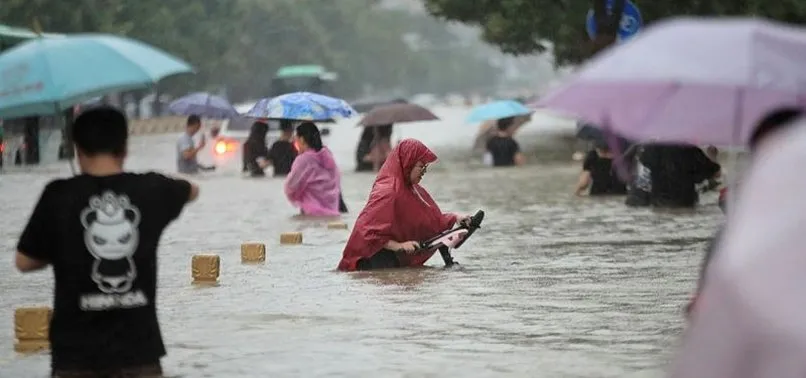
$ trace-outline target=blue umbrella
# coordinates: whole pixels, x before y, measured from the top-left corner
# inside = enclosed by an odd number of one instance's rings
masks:
[[[308,92],[295,92],[272,98],[261,99],[244,115],[247,117],[256,118],[279,119],[310,121],[328,121],[337,118],[347,118],[358,114],[348,103],[343,100]]]
[[[218,119],[226,119],[233,118],[239,115],[235,108],[224,98],[203,92],[196,92],[182,97],[173,101],[169,105],[169,110],[175,114],[186,115],[197,115],[204,117]]]
[[[92,34],[77,34],[58,38],[38,38],[19,45],[0,55],[0,118],[13,118],[27,116],[55,114],[76,104],[110,92],[147,88],[163,78],[175,74],[193,72],[187,63],[164,52],[140,42],[110,35]]]
[[[468,123],[480,122],[518,116],[531,114],[533,111],[517,101],[507,100],[497,101],[478,106],[472,110],[467,119]]]

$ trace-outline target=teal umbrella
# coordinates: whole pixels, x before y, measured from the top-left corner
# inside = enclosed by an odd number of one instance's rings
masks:
[[[55,114],[87,100],[112,92],[147,88],[164,78],[175,74],[192,72],[193,68],[185,62],[160,50],[140,42],[115,36],[96,34],[78,34],[57,38],[38,38],[19,45],[0,54],[0,119]]]
[[[531,114],[533,110],[529,109],[519,102],[510,100],[504,100],[502,101],[497,101],[481,105],[473,109],[470,113],[467,119],[468,123],[478,122]]]
[[[42,33],[41,35],[27,29],[9,26],[8,25],[0,24],[0,52],[19,43],[32,39],[42,37],[63,37],[63,35],[59,34]]]

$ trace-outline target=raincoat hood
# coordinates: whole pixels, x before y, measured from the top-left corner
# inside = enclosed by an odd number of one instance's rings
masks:
[[[379,185],[391,185],[396,188],[401,188],[405,186],[411,187],[410,178],[411,171],[418,162],[426,164],[432,163],[437,160],[437,156],[420,141],[413,139],[404,139],[392,150],[378,173],[374,186]]]
[[[448,213],[443,213],[425,189],[418,184],[411,184],[409,177],[417,162],[431,163],[437,160],[436,155],[420,142],[413,139],[404,139],[393,149],[378,173],[367,203],[359,215],[343,253],[343,257],[337,269],[344,271],[353,271],[361,259],[369,258],[382,249],[390,240],[400,242],[425,240],[451,227],[456,222],[456,215]],[[397,255],[403,267],[423,265],[436,251],[414,255]]]
[[[298,158],[308,159],[312,159],[314,161],[326,170],[331,171],[335,171],[337,167],[335,160],[331,152],[327,147],[324,147],[318,151],[311,149],[310,148],[303,153],[298,156]]]

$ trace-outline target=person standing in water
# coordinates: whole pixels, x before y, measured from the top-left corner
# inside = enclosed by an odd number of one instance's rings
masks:
[[[103,106],[85,111],[76,118],[71,131],[81,174],[67,179],[57,179],[46,185],[19,239],[16,256],[16,268],[22,272],[32,272],[52,265],[55,282],[54,309],[49,331],[52,377],[162,377],[160,360],[166,353],[157,316],[157,251],[160,238],[165,228],[178,218],[186,204],[198,198],[199,188],[186,180],[170,178],[157,173],[128,173],[122,168],[127,155],[128,126],[124,115],[113,107]]]
[[[414,139],[404,139],[394,148],[375,179],[367,204],[359,215],[344,250],[338,269],[342,271],[366,270],[421,266],[434,254],[435,250],[412,254],[419,246],[419,241],[424,240],[448,229],[455,224],[467,221],[470,217],[443,212],[420,183],[429,165],[437,160],[436,155],[421,142]]]
[[[633,175],[631,185],[628,186],[627,195],[625,199],[625,205],[632,207],[646,207],[651,205],[651,194],[652,190],[651,171],[642,163],[642,157],[644,149],[644,145],[635,145],[635,153],[633,157]]]
[[[613,164],[614,157],[605,141],[597,141],[594,149],[588,152],[583,162],[583,169],[580,175],[575,191],[576,196],[582,196],[589,187],[589,195],[593,196],[602,195],[619,195],[627,193],[626,185],[619,178]]]
[[[299,154],[292,164],[291,170],[286,179],[284,187],[287,198],[296,207],[300,208],[303,215],[322,216],[335,216],[340,214],[340,173],[330,150],[322,144],[321,136],[318,128],[314,123],[306,121],[297,126],[296,133],[296,143],[299,150]]]
[[[374,136],[374,131],[369,127],[364,127],[356,149],[356,172],[368,172],[374,170],[371,162],[366,160],[366,158],[370,153]]]
[[[490,139],[498,134],[497,120],[489,120],[481,123],[473,144],[473,151],[482,152],[486,150],[487,143]],[[532,117],[532,113],[525,115],[513,117],[511,129],[511,135],[513,136],[522,126],[531,121]]]
[[[195,174],[204,168],[199,165],[197,158],[198,153],[206,146],[206,140],[202,132],[198,147],[195,143],[193,138],[201,130],[201,118],[197,115],[192,115],[187,118],[186,130],[177,142],[177,169],[179,173],[186,174]]]
[[[251,177],[262,177],[266,175],[264,171],[269,165],[269,151],[266,145],[266,137],[269,127],[265,122],[257,121],[252,124],[249,135],[243,146],[243,157],[244,171],[249,173]]]
[[[519,166],[525,164],[525,157],[522,153],[518,144],[513,137],[515,117],[509,117],[497,120],[497,133],[487,141],[486,147],[489,158],[492,162],[492,166],[496,167]]]
[[[185,132],[180,137],[177,143],[177,172],[185,174],[195,174],[199,172],[200,168],[197,158],[198,152],[202,150],[206,144],[206,140],[202,133],[200,142],[197,147],[194,138],[201,128],[201,118],[197,115],[190,115],[187,119]]]
[[[721,170],[720,165],[708,158],[701,148],[690,144],[666,145],[652,144],[644,146],[642,157],[642,163],[649,169],[652,183],[652,191],[650,195],[651,203],[654,207],[673,208],[695,208],[699,202],[699,194],[697,190],[697,184],[715,177]]]
[[[364,158],[371,163],[375,172],[379,171],[392,149],[391,142],[391,138],[393,130],[393,125],[389,124],[389,125],[376,126],[372,127],[374,135],[369,154]]]
[[[270,126],[264,122],[259,121],[254,123],[247,140],[244,144],[244,160],[245,170],[249,172],[252,177],[260,177],[265,176],[264,170],[270,166],[273,166],[273,177],[285,177],[290,171],[293,162],[297,155],[297,152],[292,141],[293,137],[293,126],[291,121],[284,120],[280,122],[281,131],[281,135],[279,139],[272,144],[271,148],[266,148],[266,135]]]
[[[284,177],[288,175],[291,170],[291,167],[298,153],[293,143],[294,131],[292,120],[280,120],[280,126],[281,134],[279,139],[273,143],[268,152],[268,158],[270,163],[273,167],[273,171],[274,177]]]

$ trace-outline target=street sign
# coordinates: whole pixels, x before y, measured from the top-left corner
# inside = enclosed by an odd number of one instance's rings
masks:
[[[625,0],[625,4],[617,36],[618,41],[625,41],[636,35],[643,25],[643,22],[641,14],[636,4],[629,0]],[[587,13],[586,20],[586,29],[587,33],[591,39],[595,39],[596,35],[596,23],[594,19],[594,10],[590,9]],[[611,14],[614,0],[607,0],[606,6],[607,12]]]

